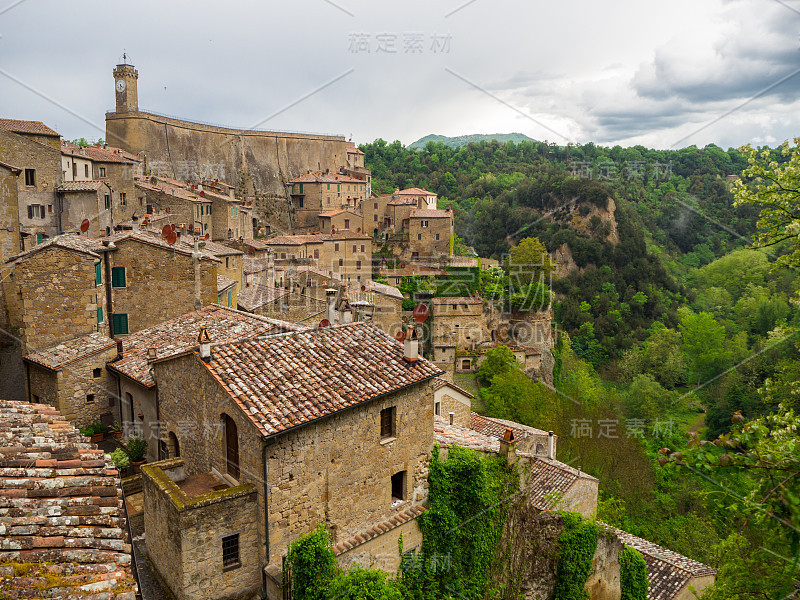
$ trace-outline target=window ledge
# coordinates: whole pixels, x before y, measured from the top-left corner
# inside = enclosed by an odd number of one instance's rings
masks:
[[[226,566],[223,567],[223,572],[226,572],[234,570],[239,568],[242,566],[241,562],[238,562],[233,564]]]
[[[396,441],[396,437],[393,436],[391,437],[384,438],[380,440],[380,444],[386,446],[384,445],[389,445]]]

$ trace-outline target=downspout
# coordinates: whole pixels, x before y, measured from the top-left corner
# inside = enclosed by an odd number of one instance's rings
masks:
[[[262,582],[263,580],[261,599],[267,600],[266,577],[266,569],[270,561],[269,525],[268,492],[268,471],[267,448],[271,444],[262,438],[262,455],[264,479],[263,484],[264,502],[265,536],[266,562],[262,569]],[[274,443],[274,439],[270,441]]]

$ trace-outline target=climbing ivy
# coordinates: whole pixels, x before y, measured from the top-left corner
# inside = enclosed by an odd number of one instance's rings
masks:
[[[440,461],[439,448],[435,446],[429,469],[429,497],[428,510],[417,519],[424,537],[420,553],[405,554],[401,570],[407,598],[426,600],[448,596],[471,599],[484,597],[488,589],[489,573],[506,518],[508,505],[505,501],[516,490],[518,483],[512,469],[500,458],[457,447],[451,447],[446,461]]]
[[[289,546],[284,573],[284,577],[291,577],[292,600],[323,600],[328,597],[327,591],[328,585],[337,573],[338,569],[336,558],[331,546],[331,538],[327,529],[321,523],[314,531],[300,538]]]
[[[598,529],[596,523],[583,519],[578,513],[562,513],[564,528],[559,537],[559,557],[557,569],[557,579],[554,592],[554,600],[587,600],[589,596],[585,589],[585,584],[591,571],[592,559],[596,550],[598,539]]]
[[[621,587],[621,600],[646,600],[648,589],[648,581],[647,576],[646,563],[641,553],[626,545],[619,555]]]

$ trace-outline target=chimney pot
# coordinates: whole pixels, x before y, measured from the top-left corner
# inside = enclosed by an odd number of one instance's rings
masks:
[[[548,459],[552,460],[555,458],[554,453],[554,435],[553,431],[548,431],[547,454]]]
[[[449,424],[452,425],[454,424],[454,420],[455,414],[454,412],[450,412],[448,413],[449,419]]]

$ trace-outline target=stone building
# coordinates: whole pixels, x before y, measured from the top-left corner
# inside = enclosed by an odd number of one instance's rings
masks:
[[[264,582],[268,598],[280,597],[281,561],[289,543],[324,522],[333,532],[340,562],[347,565],[361,549],[369,555],[358,557],[367,564],[383,559],[382,567],[392,572],[399,565],[398,538],[402,533],[407,550],[421,541],[415,520],[426,497],[426,466],[432,446],[433,379],[440,371],[422,358],[410,364],[403,357],[403,346],[370,324],[355,323],[233,343],[212,346],[151,363],[159,389],[160,415],[164,429],[179,440],[186,477],[210,472],[234,486],[253,484],[258,495],[257,524],[248,528],[258,532],[258,572],[243,563],[237,581],[239,595],[257,592]],[[156,562],[156,569],[191,570],[211,588],[230,585],[224,576],[222,539],[179,567],[172,562]],[[387,558],[368,554],[389,548],[393,552]],[[159,525],[158,533],[178,526],[172,521]],[[218,428],[213,435],[202,435],[204,424]],[[373,527],[392,519],[391,526]],[[202,561],[202,573],[193,565]]]
[[[381,276],[387,279],[390,285],[397,286],[401,285],[407,277],[415,277],[419,276],[430,277],[434,277],[442,275],[447,275],[446,271],[414,264],[405,264],[400,268],[381,268],[379,272]]]
[[[347,288],[347,297],[350,302],[360,302],[365,303],[365,315],[367,319],[380,329],[392,336],[402,329],[402,308],[403,294],[396,287],[372,281],[352,284]]]
[[[244,275],[243,266],[244,252],[219,243],[205,240],[201,242],[203,251],[212,255],[220,261],[217,266],[218,286],[218,303],[231,307],[236,307],[238,303],[238,296],[244,288]],[[183,248],[191,250],[194,242],[190,236],[179,236],[179,242]],[[224,290],[224,298],[219,296]],[[219,285],[224,282],[223,287]]]
[[[457,348],[468,350],[473,348],[490,338],[483,307],[483,302],[479,297],[437,297],[432,300],[433,326],[433,346],[437,345],[438,340],[446,340],[452,335]]]
[[[348,230],[355,231],[358,233],[362,233],[362,218],[361,214],[353,210],[343,209],[339,209],[321,213],[318,215],[319,221],[319,232],[329,234],[337,231]]]
[[[472,405],[473,395],[457,385],[444,379],[437,379],[434,391],[434,415],[443,417],[449,420],[451,412],[453,416],[453,423],[465,427],[469,427],[472,414]]]
[[[201,327],[205,327],[211,337],[220,342],[227,342],[296,329],[288,324],[277,322],[216,305],[211,305],[152,326],[124,338],[120,359],[107,362],[106,368],[116,379],[113,389],[118,390],[118,411],[125,435],[140,434],[149,442],[147,451],[149,460],[181,456],[180,447],[176,436],[169,437],[161,425],[158,386],[150,365],[154,361],[185,352],[195,347]]]
[[[49,348],[23,356],[28,387],[28,401],[37,404],[47,404],[55,408],[72,423],[82,427],[98,421],[108,425],[122,420],[117,399],[117,385],[106,369],[106,364],[118,357],[117,343],[102,333],[93,333],[63,342]]]
[[[213,202],[202,197],[190,191],[179,185],[169,185],[166,179],[152,176],[144,179],[137,179],[135,183],[138,194],[144,194],[145,207],[148,214],[153,213],[169,214],[178,231],[184,234],[188,234],[213,237]]]
[[[239,309],[253,314],[282,320],[294,323],[305,321],[318,316],[316,323],[325,317],[325,301],[314,296],[303,293],[307,290],[295,290],[293,285],[291,288],[275,287],[268,284],[254,283],[244,289],[239,296]]]
[[[101,241],[74,235],[62,235],[54,238],[10,259],[7,268],[7,273],[2,282],[10,327],[22,341],[21,352],[26,354],[50,348],[62,342],[97,332],[105,335],[109,334],[105,277],[102,265],[105,249]]]
[[[452,254],[452,244],[454,232],[454,212],[445,210],[411,209],[409,216],[409,243],[407,251],[411,255],[406,258],[410,261],[423,260],[438,260],[449,258]]]
[[[110,236],[116,222],[114,212],[112,208],[112,190],[106,182],[98,180],[81,180],[66,182],[57,186],[56,190],[60,212],[59,217],[61,229],[67,232],[80,233],[83,220],[89,221],[89,228],[86,233],[91,237]]]
[[[126,515],[118,471],[102,451],[92,444],[50,406],[0,400],[0,430],[4,444],[0,456],[0,495],[3,505],[0,527],[0,596],[7,598],[61,598],[67,600],[102,597],[111,600],[136,600],[138,588]]]
[[[365,193],[364,197],[368,198],[372,195],[371,176],[371,170],[365,167],[365,156],[363,151],[356,147],[352,146],[346,149],[346,164],[341,171],[346,175],[365,182],[366,186],[364,191]]]
[[[32,239],[28,246],[54,236],[60,232],[55,190],[62,183],[60,143],[60,134],[39,121],[25,121],[10,119],[0,119],[0,161],[22,169],[17,193],[21,234]]]
[[[319,225],[318,214],[347,208],[353,210],[360,208],[361,202],[368,197],[366,181],[342,174],[316,171],[310,171],[293,179],[288,182],[289,190],[294,216],[293,229],[300,231],[316,231]],[[363,226],[359,215],[357,227],[354,220],[353,230]]]
[[[286,235],[274,237],[263,242],[273,251],[276,260],[307,258],[311,260],[311,264],[325,272],[330,271],[340,276],[344,283],[368,281],[372,279],[372,239],[368,236],[352,231],[345,230],[327,234],[321,233],[301,235]]]

